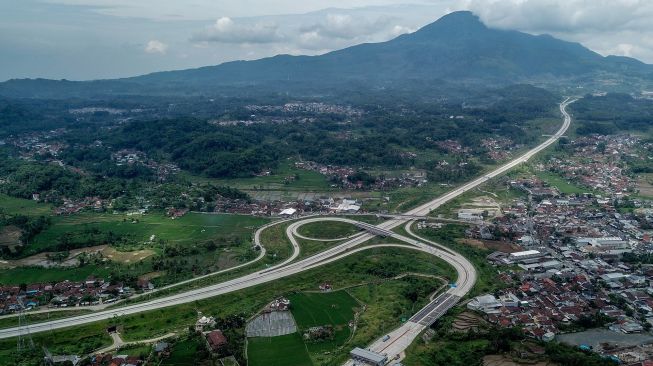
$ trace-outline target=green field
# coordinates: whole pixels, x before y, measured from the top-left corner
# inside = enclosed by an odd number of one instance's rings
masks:
[[[74,281],[80,281],[85,279],[92,275],[101,278],[105,278],[110,272],[122,266],[118,265],[101,265],[86,265],[86,266],[75,268],[54,268],[32,267],[22,267],[5,270],[0,270],[0,284],[13,284],[13,285],[50,282],[55,282],[67,280]]]
[[[316,222],[305,224],[298,228],[298,233],[307,237],[315,239],[332,239],[343,238],[360,232],[360,229],[354,225],[349,223],[334,221],[326,221],[322,222]]]
[[[325,293],[298,293],[289,296],[292,306],[291,310],[296,321],[301,335],[307,328],[318,326],[331,325],[334,329],[334,334],[333,339],[314,343],[307,342],[306,346],[310,354],[320,354],[333,351],[338,347],[343,345],[350,337],[351,331],[348,325],[349,321],[353,320],[355,309],[362,306],[345,291],[340,291]]]
[[[164,358],[160,365],[163,366],[183,366],[195,364],[198,349],[203,349],[204,347],[199,337],[192,337],[178,342],[173,346],[169,358]]]
[[[69,236],[73,242],[83,242],[91,239],[88,233],[93,230],[100,231],[98,235],[111,233],[116,237],[120,238],[120,244],[128,249],[140,249],[148,247],[147,243],[153,234],[156,240],[162,240],[172,243],[177,243],[188,245],[217,238],[231,237],[241,241],[249,241],[255,228],[269,221],[267,219],[243,215],[189,213],[182,217],[174,220],[160,213],[155,213],[131,216],[95,213],[82,213],[77,215],[69,216],[55,217],[50,227],[35,237],[23,253],[25,256],[45,251],[54,251],[63,236]]]
[[[38,203],[34,201],[25,199],[11,197],[0,193],[0,209],[7,214],[19,214],[31,216],[48,215],[52,212],[52,207],[48,204],[42,203]]]
[[[262,337],[250,338],[248,341],[247,353],[248,359],[248,366],[312,366],[313,364],[299,332],[288,335],[264,338]]]
[[[222,179],[213,179],[209,178],[192,176],[190,179],[200,182],[208,182],[218,185],[225,185],[247,191],[266,190],[289,190],[307,192],[332,191],[335,190],[328,181],[327,177],[317,172],[294,168],[294,161],[289,160],[280,163],[278,168],[273,170],[271,175],[265,176],[246,178]],[[286,178],[292,177],[291,180]]]
[[[563,177],[557,174],[550,172],[537,172],[536,175],[543,181],[547,183],[551,186],[555,187],[563,194],[579,194],[586,193],[591,191],[591,189],[581,187],[569,181]]]
[[[357,301],[350,296],[346,291],[339,291],[324,293],[297,293],[289,296],[292,306],[292,313],[300,329],[330,324],[335,326],[338,325],[345,325],[354,318],[354,309],[360,306]]]

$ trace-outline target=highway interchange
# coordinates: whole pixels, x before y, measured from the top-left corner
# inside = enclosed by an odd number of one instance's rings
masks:
[[[373,225],[350,219],[332,216],[314,216],[295,221],[287,227],[286,233],[293,247],[293,252],[291,256],[279,264],[241,277],[205,287],[113,309],[97,311],[93,313],[33,324],[29,328],[29,332],[35,333],[76,326],[181,304],[209,298],[277,280],[339,260],[345,257],[371,248],[394,247],[416,250],[433,255],[450,264],[457,272],[456,282],[445,292],[441,294],[419,311],[408,321],[388,334],[390,339],[379,339],[371,344],[368,348],[373,351],[387,355],[389,359],[399,358],[416,337],[468,293],[475,284],[477,275],[474,266],[463,256],[447,248],[418,236],[411,231],[411,226],[417,217],[426,216],[436,208],[525,162],[554,143],[565,134],[571,123],[571,118],[565,108],[575,99],[568,98],[560,104],[560,111],[563,117],[563,123],[559,130],[544,142],[515,159],[480,177],[399,216],[377,225]],[[297,261],[300,252],[300,245],[296,238],[307,238],[296,232],[299,227],[308,223],[328,220],[348,222],[362,228],[363,232],[344,238],[345,242],[306,258]],[[255,244],[260,246],[261,252],[255,261],[264,257],[265,245],[261,241],[261,233],[268,227],[292,220],[283,220],[271,223],[257,230],[254,239]],[[28,331],[26,327],[0,329],[0,339],[16,337]],[[362,244],[379,235],[395,239],[402,244],[388,244],[366,245]],[[403,225],[408,236],[398,234],[391,230]],[[354,363],[350,360],[348,366]]]

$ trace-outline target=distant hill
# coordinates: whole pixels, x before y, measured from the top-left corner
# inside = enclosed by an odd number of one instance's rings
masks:
[[[411,34],[405,34],[387,42],[359,45],[317,56],[297,56],[283,55],[252,61],[238,61],[194,69],[154,73],[131,78],[85,82],[34,80],[11,80],[0,84],[0,95],[23,96],[109,94],[190,94],[217,91],[224,88],[250,86],[276,88],[323,87],[327,88],[347,83],[371,86],[405,85],[412,80],[438,80],[457,83],[502,85],[514,83],[564,83],[569,85],[599,78],[613,80],[636,79],[653,80],[653,67],[631,58],[612,56],[604,57],[576,43],[563,41],[547,35],[535,35],[514,31],[488,28],[471,12],[462,11],[449,14]]]

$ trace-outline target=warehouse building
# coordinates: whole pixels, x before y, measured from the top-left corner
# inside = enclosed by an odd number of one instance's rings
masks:
[[[511,262],[521,262],[531,260],[533,259],[542,257],[543,255],[540,251],[536,250],[526,250],[528,251],[515,252],[510,254],[508,258]]]

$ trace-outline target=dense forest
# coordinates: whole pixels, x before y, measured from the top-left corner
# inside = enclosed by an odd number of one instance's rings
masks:
[[[594,133],[599,134],[611,134],[619,132],[649,132],[653,124],[653,100],[640,98],[635,98],[628,94],[611,93],[601,96],[587,95],[572,105],[571,108],[579,126],[576,131],[578,135],[586,135]]]
[[[110,130],[86,135],[87,140],[100,139],[113,149],[134,148],[156,158],[175,162],[184,170],[211,177],[245,177],[276,166],[280,160],[292,156],[327,164],[369,167],[399,168],[413,165],[414,161],[404,153],[411,151],[438,151],[438,141],[455,140],[472,149],[472,154],[481,152],[480,140],[489,137],[506,137],[519,144],[532,143],[537,136],[525,129],[523,122],[534,118],[554,116],[556,98],[548,93],[542,99],[542,93],[529,87],[519,87],[517,91],[506,92],[505,100],[483,108],[463,108],[459,106],[420,104],[394,106],[368,106],[364,117],[351,119],[330,115],[314,115],[312,123],[292,116],[283,123],[246,123],[227,126],[217,126],[202,119],[190,118],[170,118],[134,121]],[[225,117],[246,119],[250,116],[241,108],[237,108]],[[106,154],[82,154],[88,159],[107,159]],[[430,168],[434,162],[424,162],[420,168]],[[510,98],[521,91],[520,97]],[[461,117],[452,119],[453,114]]]
[[[404,169],[412,166],[426,170],[432,182],[458,182],[479,173],[488,150],[479,143],[482,139],[503,137],[517,144],[532,144],[540,135],[525,123],[536,118],[558,118],[556,108],[559,97],[541,89],[523,85],[504,88],[452,93],[453,97],[445,98],[439,94],[415,96],[371,91],[366,94],[346,92],[340,101],[332,96],[299,100],[277,95],[203,98],[117,97],[110,100],[76,100],[0,99],[0,193],[28,199],[36,192],[43,193],[49,202],[60,204],[64,198],[97,197],[114,201],[114,208],[128,207],[128,202],[144,196],[156,205],[189,206],[175,197],[193,184],[181,176],[162,176],[156,169],[162,164],[172,164],[193,175],[215,178],[246,177],[277,168],[280,162],[290,158],[355,168],[358,173],[354,178],[370,185],[376,178],[365,171]],[[250,106],[281,106],[292,101],[299,103],[325,103],[331,106],[347,106],[343,112],[317,112],[309,109],[289,111],[282,108],[253,111]],[[116,164],[116,154],[120,151],[137,151],[144,154],[141,160],[127,164]],[[197,188],[209,192],[219,189],[222,196],[248,200],[247,194],[224,187],[204,186]],[[453,154],[442,147],[441,141],[457,141],[463,147],[462,152]],[[55,153],[38,147],[54,143],[60,147]],[[440,164],[446,158],[451,164]]]

